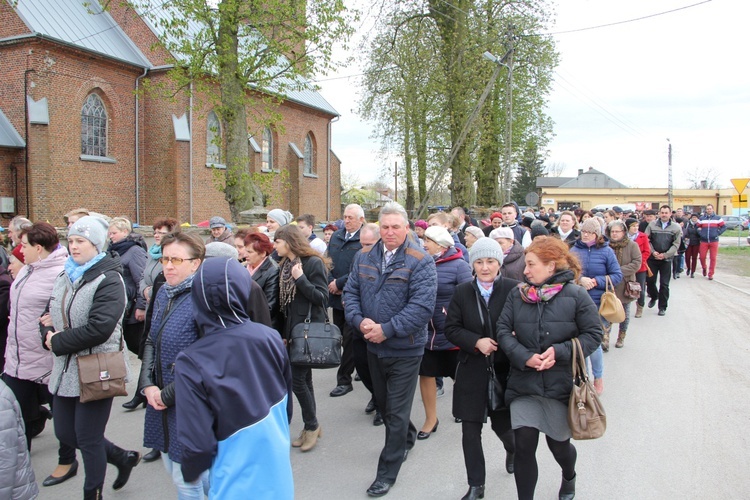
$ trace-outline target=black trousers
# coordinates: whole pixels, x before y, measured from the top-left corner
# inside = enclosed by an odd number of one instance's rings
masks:
[[[144,322],[130,323],[123,322],[123,336],[127,347],[133,354],[139,355],[140,351],[140,346],[144,328]]]
[[[78,397],[63,397],[54,395],[54,424],[56,436],[60,442],[81,451],[85,473],[84,490],[92,490],[103,487],[107,466],[107,457],[116,447],[103,436],[109,418],[113,398],[81,403]]]
[[[46,416],[40,412],[40,406],[49,402],[52,407],[52,397],[48,390],[46,385],[32,381],[19,379],[3,373],[3,380],[6,384],[13,392],[19,404],[24,422],[28,450],[31,451],[32,436],[34,435],[34,429],[41,431],[45,422]],[[75,448],[68,446],[61,442],[58,449],[58,463],[61,465],[71,465],[75,460]]]
[[[385,425],[385,444],[379,458],[377,473],[377,479],[391,484],[395,483],[402,464],[405,452],[413,447],[416,441],[417,429],[410,420],[410,415],[418,378],[422,356],[380,358],[372,352],[368,352],[368,359],[376,403],[383,416]]]
[[[636,280],[641,286],[641,292],[637,300],[637,305],[643,308],[645,304],[646,289],[647,271],[636,272]]]
[[[483,426],[483,422],[471,422],[463,420],[462,425],[462,445],[469,486],[481,486],[485,484],[486,478],[486,469],[481,436]],[[514,435],[511,426],[510,409],[489,413],[492,429],[502,442],[507,453],[515,453]]]
[[[648,265],[652,272],[652,276],[647,278],[647,293],[650,298],[658,298],[658,308],[666,310],[667,308],[669,296],[669,286],[672,274],[672,259],[657,260],[653,258],[648,258]],[[657,291],[656,285],[657,275],[659,279],[659,287]]]
[[[371,394],[374,394],[372,379],[369,368],[367,344],[362,335],[359,331],[353,331],[352,340],[352,347],[354,364],[357,371],[363,384]]]
[[[316,405],[311,368],[302,366],[292,365],[292,384],[293,392],[297,398],[300,405],[305,430],[313,431],[318,428],[318,423],[316,415]]]
[[[353,332],[352,328],[345,319],[345,312],[336,308],[332,308],[334,324],[339,328],[342,334],[342,356],[341,363],[337,372],[337,385],[352,385],[352,375],[355,369],[355,365],[352,342]]]

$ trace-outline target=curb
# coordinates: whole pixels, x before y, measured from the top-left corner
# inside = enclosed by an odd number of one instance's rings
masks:
[[[749,295],[750,295],[750,292],[746,290],[738,288],[723,281],[716,279],[714,279],[715,282],[727,287],[744,294]]]

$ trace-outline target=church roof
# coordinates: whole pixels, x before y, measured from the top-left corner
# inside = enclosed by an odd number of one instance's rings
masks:
[[[153,66],[150,62],[119,26],[108,12],[102,8],[96,0],[18,0],[15,4],[15,11],[33,34],[40,34],[55,40],[91,51],[144,68]]]
[[[21,136],[16,130],[15,128],[2,111],[0,109],[0,147],[15,148],[25,148],[25,142]]]

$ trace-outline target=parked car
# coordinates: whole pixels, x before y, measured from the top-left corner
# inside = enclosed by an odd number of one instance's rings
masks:
[[[727,229],[731,230],[739,228],[739,230],[743,230],[742,220],[739,216],[727,215],[723,215],[719,216],[724,220]]]

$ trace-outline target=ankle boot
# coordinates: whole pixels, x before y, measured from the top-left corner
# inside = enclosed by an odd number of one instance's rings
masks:
[[[101,486],[91,490],[84,489],[84,493],[83,498],[85,500],[102,500],[102,488]]]
[[[616,348],[622,348],[624,345],[624,340],[626,336],[626,331],[624,330],[620,330],[618,336],[618,338],[615,345]]]
[[[125,486],[129,478],[133,468],[138,465],[141,459],[141,454],[135,451],[130,451],[124,450],[112,444],[110,449],[107,450],[107,462],[116,466],[118,470],[118,475],[113,484],[113,489],[118,490]]]
[[[484,498],[484,490],[485,488],[483,484],[479,486],[471,486],[467,492],[462,498],[461,500],[475,500]]]
[[[128,410],[133,410],[137,409],[139,405],[142,405],[145,409],[147,402],[146,398],[137,392],[131,400],[127,402],[122,404],[122,407]]]
[[[291,446],[297,448],[301,447],[305,439],[305,438],[307,431],[303,428],[299,435],[296,439],[292,441]]]
[[[563,475],[561,486],[559,492],[559,500],[573,500],[575,496],[575,490],[576,474],[572,479],[566,480]]]
[[[637,304],[636,307],[635,318],[641,318],[642,316],[643,310],[643,306]]]
[[[317,443],[318,438],[322,436],[322,430],[319,424],[318,428],[312,431],[309,430],[305,432],[305,435],[302,443],[299,449],[303,452],[309,451],[314,448]]]

